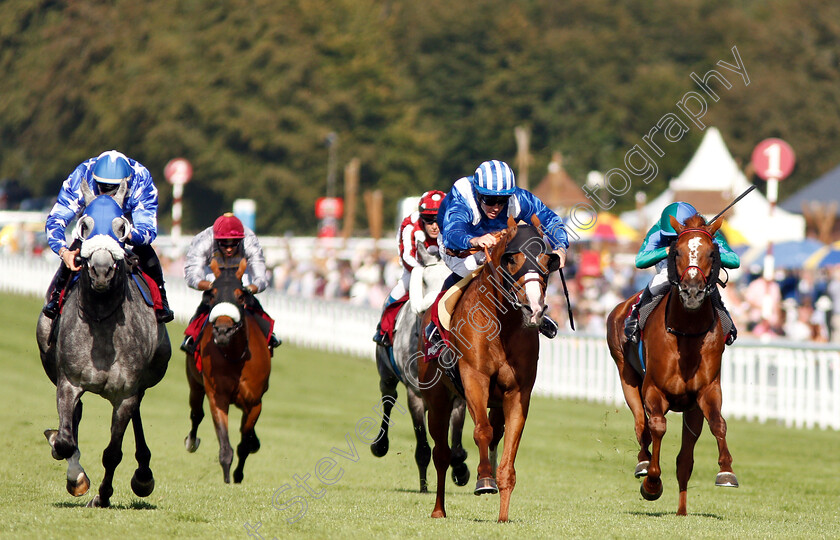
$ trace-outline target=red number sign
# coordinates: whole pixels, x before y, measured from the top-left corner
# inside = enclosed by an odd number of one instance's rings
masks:
[[[757,175],[764,180],[773,179],[778,180],[782,180],[788,177],[794,168],[795,162],[795,155],[789,144],[783,140],[776,138],[770,138],[764,140],[757,145],[753,151],[751,161]]]

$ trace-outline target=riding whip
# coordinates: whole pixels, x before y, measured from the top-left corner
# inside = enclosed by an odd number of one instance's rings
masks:
[[[575,331],[574,319],[573,318],[572,308],[564,274],[562,268],[560,268],[559,271],[562,283],[567,304],[570,325],[572,330]]]
[[[718,213],[715,217],[708,221],[708,223],[713,223],[716,219],[722,215],[749,193],[757,187],[754,183],[746,190],[734,200],[722,211]]]

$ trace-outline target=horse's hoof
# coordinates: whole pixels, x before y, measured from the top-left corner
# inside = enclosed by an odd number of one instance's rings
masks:
[[[238,484],[242,482],[244,478],[244,472],[236,471],[234,471],[233,477],[234,483]]]
[[[716,479],[715,485],[719,487],[733,487],[735,488],[740,487],[736,477],[734,473],[728,472],[721,472],[717,474]]]
[[[75,480],[67,479],[66,486],[68,493],[75,497],[83,496],[89,490],[90,482],[85,472],[80,472],[78,476]]]
[[[441,510],[435,510],[431,515],[432,518],[444,518],[447,516],[446,515],[445,511]]]
[[[644,480],[640,486],[640,492],[642,496],[645,500],[652,501],[656,500],[660,498],[663,492],[663,484],[660,482],[658,486],[658,490],[655,492],[650,492],[646,491],[645,486],[646,482]]]
[[[196,437],[194,440],[187,436],[184,441],[186,450],[190,453],[196,452],[200,444],[200,438]]]
[[[153,477],[150,472],[148,480],[141,480],[138,476],[139,468],[133,475],[130,483],[132,491],[139,497],[148,497],[153,491],[155,486],[155,482]]]
[[[381,437],[380,439],[371,444],[370,448],[372,453],[375,457],[382,457],[386,455],[389,449],[389,441],[387,437]]]
[[[634,472],[634,477],[638,478],[647,476],[648,472],[648,468],[650,463],[649,461],[640,461],[637,465]]]
[[[475,487],[474,494],[478,496],[486,494],[494,494],[498,493],[498,488],[495,479],[491,477],[485,478],[479,478],[477,482]]]
[[[86,507],[91,508],[106,508],[110,506],[109,501],[102,501],[99,495],[97,495],[90,501],[89,501]]]
[[[48,442],[51,448],[51,453],[52,457],[56,460],[62,460],[61,456],[58,455],[54,446],[55,440],[57,436],[58,431],[54,429],[48,429],[44,431],[44,435]]]
[[[470,471],[466,463],[462,463],[452,468],[451,475],[452,480],[456,485],[461,486],[465,486],[469,482],[470,476]]]

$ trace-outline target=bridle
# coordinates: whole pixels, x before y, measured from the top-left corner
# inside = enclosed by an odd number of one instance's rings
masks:
[[[668,279],[670,284],[678,289],[682,290],[682,281],[689,270],[694,269],[702,276],[705,285],[703,289],[704,295],[710,295],[713,289],[719,282],[718,276],[721,267],[719,247],[714,241],[713,237],[709,232],[704,229],[698,228],[688,228],[683,230],[671,244],[668,257]],[[677,274],[676,257],[678,253],[676,248],[676,244],[680,237],[689,233],[701,233],[707,236],[712,244],[713,248],[712,257],[712,266],[708,276],[707,276],[698,265],[688,265],[677,278]]]
[[[494,265],[490,257],[489,250],[485,247],[486,263],[491,269],[491,275],[495,275],[503,295],[515,309],[520,309],[524,306],[523,299],[525,286],[532,282],[538,282],[543,296],[547,287],[548,269],[541,268],[542,264],[534,264],[526,254],[526,262],[512,275],[504,265]],[[504,256],[520,253],[523,251],[506,249]],[[525,276],[532,274],[529,278]],[[521,280],[523,276],[527,279]]]

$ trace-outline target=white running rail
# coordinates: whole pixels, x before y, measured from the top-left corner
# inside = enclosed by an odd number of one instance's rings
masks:
[[[735,346],[726,348],[721,376],[724,415],[728,418],[738,418],[763,422],[774,421],[790,427],[819,428],[840,430],[840,347],[778,342],[770,344],[740,340]],[[266,311],[276,320],[275,332],[287,343],[342,354],[374,358],[374,344],[371,340],[379,315],[379,309],[356,306],[347,303],[290,297],[268,290],[258,296]],[[561,333],[554,341],[541,338],[541,354],[535,390],[537,394],[551,397],[581,399],[621,406],[624,401],[616,369],[603,337]],[[43,296],[56,268],[59,260],[0,256],[0,290],[8,293]],[[170,304],[180,322],[187,323],[198,304],[201,293],[187,288],[181,278],[167,277],[167,288]]]

